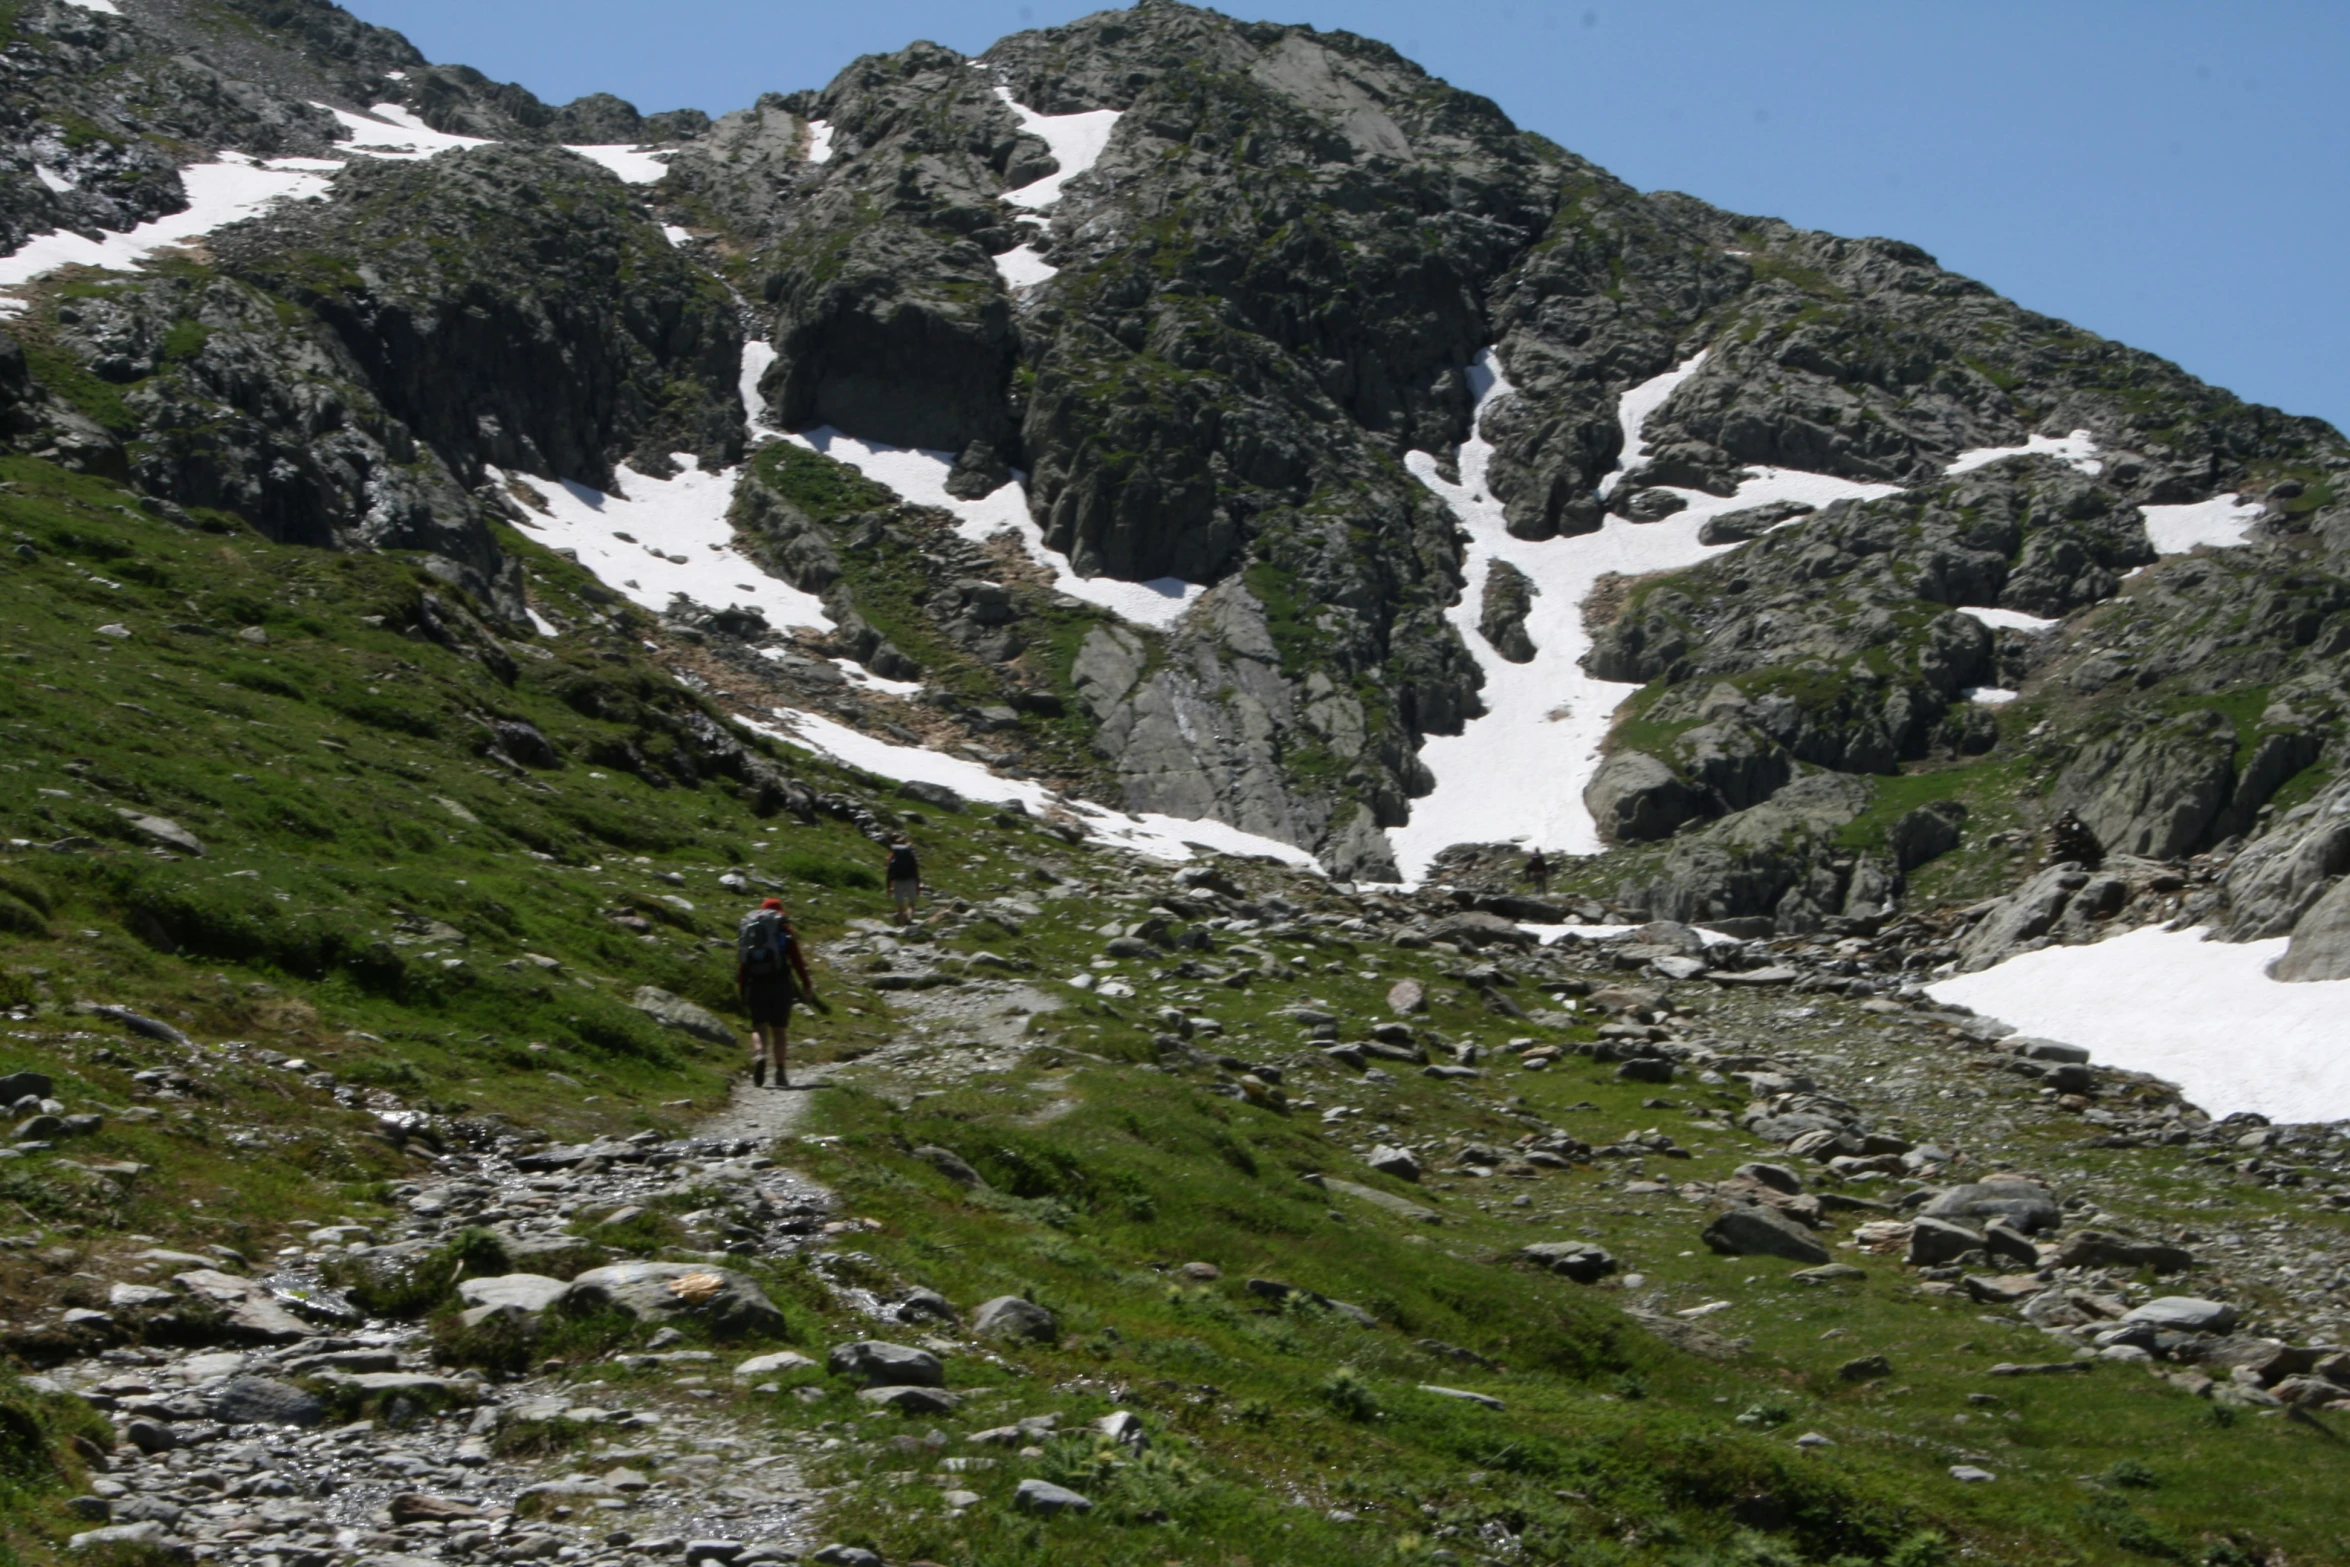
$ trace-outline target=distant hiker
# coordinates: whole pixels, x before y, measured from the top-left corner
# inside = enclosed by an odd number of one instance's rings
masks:
[[[737,989],[749,1013],[754,1036],[753,1083],[764,1087],[770,1059],[773,1063],[776,1090],[787,1088],[786,1061],[787,1030],[794,1003],[800,999],[819,1004],[798,937],[780,900],[771,897],[743,919],[738,931]]]
[[[888,848],[886,878],[898,921],[902,925],[910,923],[921,894],[922,886],[918,859],[914,847],[904,834],[894,836]]]
[[[1528,856],[1523,868],[1524,876],[1538,895],[1546,895],[1550,871],[1550,865],[1543,851],[1537,848]]]

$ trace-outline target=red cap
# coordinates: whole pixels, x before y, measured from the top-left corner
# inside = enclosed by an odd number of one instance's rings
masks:
[[[771,897],[764,900],[762,909],[781,911],[784,906],[780,899]]]

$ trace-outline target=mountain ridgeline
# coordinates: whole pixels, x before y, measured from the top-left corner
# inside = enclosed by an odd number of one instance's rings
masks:
[[[0,217],[10,243],[53,228],[100,236],[185,206],[184,166],[220,155],[344,157],[347,113],[378,107],[478,144],[399,164],[351,156],[317,200],[273,208],[131,273],[58,272],[29,283],[0,370],[0,414],[17,449],[134,485],[158,509],[331,550],[413,550],[498,639],[534,636],[509,524],[528,515],[510,475],[624,489],[628,475],[737,471],[759,424],[949,453],[948,493],[975,500],[1024,475],[1027,515],[1076,575],[1207,588],[1167,625],[1130,625],[1055,592],[1035,553],[957,538],[947,519],[812,458],[741,466],[734,518],[768,568],[824,598],[834,624],[813,649],[923,684],[918,733],[1132,809],[1216,819],[1311,850],[1340,879],[1395,880],[1389,834],[1437,784],[1421,747],[1484,716],[1482,659],[1528,660],[1524,578],[1504,564],[1472,582],[1459,523],[1404,459],[1489,442],[1486,481],[1521,541],[1659,521],[1765,467],[1883,486],[1873,497],[1714,518],[1706,542],[1752,541],[1678,574],[1611,583],[1586,606],[1591,676],[1634,684],[1596,776],[1560,778],[1613,848],[1571,872],[1572,891],[1622,915],[1771,922],[1783,934],[1879,920],[1905,900],[2009,894],[2037,867],[2028,846],[2068,811],[2127,886],[2098,919],[2166,912],[2140,863],[2258,845],[2205,913],[2239,935],[2307,932],[2307,976],[2350,974],[2339,907],[2350,834],[2333,830],[2350,700],[2350,449],[2330,426],[2240,401],[2165,362],[2015,305],[1898,240],[1838,238],[1627,185],[1371,40],[1156,1],[1005,39],[975,59],[923,42],[715,120],[591,97],[560,108],[417,52],[321,0],[29,0],[7,8]],[[2259,513],[2227,548],[2165,553],[2140,510],[2233,498]],[[1027,193],[1062,168],[1046,120],[1106,112],[1107,144],[1048,201]],[[672,618],[722,642],[776,640],[777,628],[688,602]],[[568,146],[657,146],[660,177],[631,185]],[[1625,393],[1699,361],[1636,431],[1640,460],[1626,468]],[[832,692],[836,712],[902,735],[913,721]],[[1489,349],[1512,391],[1479,407],[1471,367]],[[1464,595],[1487,606],[1478,631],[1456,629]]]

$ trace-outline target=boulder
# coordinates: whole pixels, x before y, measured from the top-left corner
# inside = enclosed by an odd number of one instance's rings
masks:
[[[1404,1181],[1418,1182],[1423,1168],[1417,1156],[1408,1150],[1388,1145],[1377,1145],[1364,1161],[1371,1169]]]
[[[849,1378],[870,1387],[917,1387],[940,1388],[944,1386],[943,1366],[938,1357],[925,1350],[878,1341],[858,1341],[835,1346],[826,1358],[829,1373]]]
[[[1894,855],[1898,868],[1905,873],[1944,855],[1959,846],[1967,813],[1964,805],[1956,801],[1937,801],[1911,810],[1895,820],[1887,832],[1887,845]]]
[[[924,1145],[913,1150],[914,1157],[926,1163],[947,1179],[966,1188],[980,1188],[989,1185],[976,1169],[952,1151],[935,1145]]]
[[[2137,735],[2115,735],[2084,746],[2050,792],[2052,807],[2075,812],[2108,852],[2159,860],[2175,859],[2202,847],[2208,830],[2231,797],[2238,740],[2234,721],[2216,711],[2192,711]]]
[[[792,1351],[783,1351],[746,1359],[734,1368],[733,1375],[736,1379],[753,1380],[763,1377],[781,1375],[814,1368],[816,1363],[807,1356]]]
[[[75,1552],[98,1551],[135,1556],[166,1554],[184,1560],[191,1554],[188,1547],[171,1540],[164,1525],[156,1520],[111,1526],[84,1531],[71,1537],[67,1546]]]
[[[210,1395],[206,1402],[211,1417],[229,1424],[253,1424],[307,1427],[323,1423],[329,1411],[318,1397],[290,1383],[253,1375],[234,1376]]]
[[[959,1406],[960,1400],[956,1395],[941,1388],[915,1385],[889,1385],[863,1389],[857,1395],[861,1401],[873,1406],[893,1409],[904,1415],[942,1415],[951,1413]]]
[[[2149,1268],[2160,1275],[2178,1272],[2194,1267],[2196,1258],[2183,1248],[2160,1243],[2140,1242],[2094,1230],[2084,1230],[2066,1238],[2047,1265],[2058,1268],[2084,1267]]]
[[[1741,1207],[1727,1210],[1715,1218],[1701,1234],[1705,1245],[1720,1254],[1737,1256],[1762,1255],[1779,1257],[1811,1265],[1825,1264],[1832,1260],[1827,1248],[1809,1231],[1795,1221],[1765,1207]]]
[[[971,1330],[975,1337],[1049,1344],[1059,1336],[1057,1318],[1050,1310],[1018,1296],[1006,1295],[982,1303],[973,1316]]]
[[[542,1275],[520,1273],[464,1280],[458,1286],[459,1297],[471,1308],[510,1308],[531,1314],[542,1312],[555,1305],[571,1287],[566,1282]]]
[[[1981,1233],[1944,1219],[1922,1216],[1912,1224],[1906,1259],[1916,1266],[1939,1266],[1949,1263],[1970,1252],[1983,1251],[1985,1243]]]
[[[2126,1312],[2120,1320],[2125,1323],[2145,1323],[2156,1328],[2188,1333],[2226,1333],[2236,1324],[2239,1314],[2236,1308],[2226,1303],[2193,1297],[2161,1297]]]
[[[1995,1180],[1949,1188],[1938,1195],[1923,1209],[1923,1216],[1962,1222],[2000,1220],[2026,1235],[2036,1235],[2056,1230],[2061,1222],[2061,1213],[2048,1189],[2035,1183],[2018,1180]]]
[[[733,1047],[739,1043],[733,1031],[724,1020],[703,1007],[660,988],[648,985],[638,988],[630,1005],[663,1027],[715,1044]]]
[[[665,1322],[692,1319],[725,1337],[782,1333],[787,1321],[753,1281],[729,1270],[704,1265],[634,1261],[610,1265],[584,1273],[569,1283],[561,1307],[571,1314],[616,1307],[644,1321]]]
[[[1015,1490],[1014,1505],[1018,1510],[1044,1516],[1072,1513],[1083,1514],[1091,1511],[1094,1504],[1081,1494],[1040,1479],[1030,1478],[1021,1481]]]
[[[1584,789],[1584,801],[1604,839],[1612,843],[1648,842],[1668,838],[1685,823],[1709,814],[1707,791],[1684,780],[1662,761],[1642,751],[1620,751],[1604,762]]]
[[[1520,1256],[1556,1273],[1582,1283],[1593,1283],[1617,1271],[1617,1263],[1610,1253],[1595,1244],[1581,1241],[1534,1243],[1521,1249]]]
[[[1480,910],[1468,910],[1443,918],[1430,927],[1430,938],[1473,948],[1499,944],[1530,948],[1538,943],[1536,935],[1501,916]]]

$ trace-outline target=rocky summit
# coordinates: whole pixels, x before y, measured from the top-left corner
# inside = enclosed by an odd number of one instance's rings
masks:
[[[23,0],[0,16],[0,1099],[0,1561],[289,1567],[1220,1562],[1819,1567],[2339,1562],[2350,1405],[2350,444],[1990,292],[1898,240],[1837,238],[1627,185],[1371,39],[1149,0],[963,54],[918,42],[715,118],[594,95],[555,107],[318,0]],[[736,922],[781,899],[816,983],[754,1079]]]

